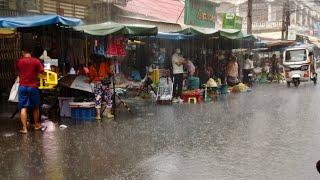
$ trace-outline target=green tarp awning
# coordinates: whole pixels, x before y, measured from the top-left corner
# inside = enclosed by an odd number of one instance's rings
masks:
[[[79,31],[83,31],[83,32],[88,34],[97,36],[116,35],[127,35],[146,36],[150,36],[157,35],[158,31],[157,27],[156,26],[144,25],[133,24],[131,25],[127,24],[123,24],[112,22],[104,22],[106,23],[87,25],[74,27],[75,30]]]
[[[175,33],[180,33],[185,35],[189,35],[208,36],[212,36],[223,37],[232,40],[242,40],[240,39],[249,40],[253,40],[257,39],[253,36],[251,35],[245,35],[240,31],[242,30],[227,29],[219,30],[211,28],[192,27],[187,27]]]
[[[213,29],[214,28],[209,28],[193,27],[189,27],[185,28],[175,33],[178,33],[186,35],[202,35],[200,36],[208,35],[212,36],[214,35],[218,35],[219,30]]]

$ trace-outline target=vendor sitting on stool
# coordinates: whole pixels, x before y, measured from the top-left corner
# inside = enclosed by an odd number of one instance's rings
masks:
[[[109,87],[111,83],[110,79],[111,71],[106,71],[104,70],[106,69],[101,68],[102,64],[106,62],[103,62],[100,64],[99,73],[97,73],[97,69],[92,64],[89,69],[90,78],[94,83],[95,106],[96,110],[96,118],[97,120],[101,120],[101,112],[102,102],[104,101],[106,102],[107,118],[112,119],[114,116],[111,111],[112,111],[112,92],[110,88]],[[105,71],[105,72],[101,72],[104,71]]]

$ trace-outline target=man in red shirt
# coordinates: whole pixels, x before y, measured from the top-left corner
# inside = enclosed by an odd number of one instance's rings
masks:
[[[31,51],[26,48],[23,52],[23,57],[17,61],[17,69],[19,73],[19,91],[18,95],[19,103],[19,108],[21,112],[20,116],[22,124],[22,129],[20,132],[25,134],[28,132],[27,127],[27,114],[28,109],[33,111],[33,116],[35,123],[35,130],[40,130],[41,126],[39,122],[39,118],[40,110],[39,112],[40,101],[40,97],[38,88],[39,84],[38,78],[40,74],[44,72],[43,66],[38,59],[32,57],[30,53]]]

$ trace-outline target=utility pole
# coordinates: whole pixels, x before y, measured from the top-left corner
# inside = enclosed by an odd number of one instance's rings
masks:
[[[286,0],[283,5],[283,9],[282,24],[282,40],[287,40],[288,38],[289,29],[290,23],[290,4],[289,0]]]
[[[247,21],[247,34],[252,34],[252,8],[253,0],[248,0],[248,6]]]
[[[287,0],[287,6],[286,4],[287,9],[286,14],[286,33],[285,36],[287,40],[288,38],[289,30],[290,22],[291,24],[290,15],[291,17],[290,7],[289,0]]]

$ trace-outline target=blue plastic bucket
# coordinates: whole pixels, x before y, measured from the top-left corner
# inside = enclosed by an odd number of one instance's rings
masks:
[[[220,95],[221,94],[227,94],[228,92],[228,85],[221,85],[219,88]]]
[[[191,90],[199,89],[200,85],[200,79],[197,77],[189,77],[188,80],[188,89]]]

